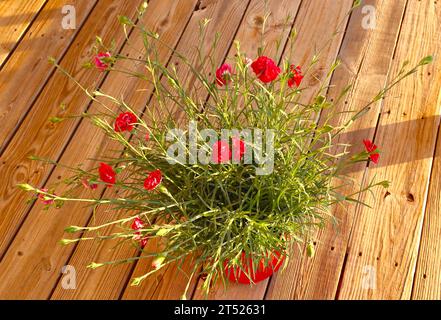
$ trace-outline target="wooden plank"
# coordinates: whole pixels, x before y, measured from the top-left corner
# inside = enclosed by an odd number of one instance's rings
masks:
[[[92,261],[105,261],[131,257],[137,254],[135,249],[130,247],[126,247],[120,250],[113,250],[114,243],[108,242],[101,243],[81,243],[78,247],[71,260],[70,264],[77,266],[77,269],[82,268],[82,277],[81,288],[75,292],[67,292],[58,286],[55,291],[53,297],[54,299],[65,298],[108,298],[118,298],[118,291],[121,291],[126,283],[125,281],[109,281],[110,278],[121,277],[122,274],[130,277],[131,265],[123,265],[112,268],[104,268],[96,270],[83,269]],[[209,4],[203,11],[194,15],[186,30],[178,48],[179,51],[187,50],[192,53],[192,60],[196,59],[194,47],[188,43],[195,43],[198,36],[198,24],[204,11],[207,17],[211,17],[220,28],[228,31],[228,34],[234,34],[235,25],[231,23],[227,26],[225,25],[227,15],[236,16],[242,14],[240,10],[242,5],[233,5],[230,12],[226,12],[225,16],[220,14],[220,5]],[[190,3],[188,1],[180,3],[175,9],[177,14],[171,15],[174,19],[169,19],[170,36],[176,33],[176,30],[183,30],[185,19],[178,15],[193,8],[196,2]],[[104,222],[114,218],[115,212],[107,212],[100,210],[96,215],[100,222]],[[134,102],[129,100],[132,105],[145,105],[151,90],[147,89],[148,95],[142,99],[138,97]],[[221,41],[221,46],[229,45],[231,40]],[[106,144],[109,139],[105,139],[102,150],[109,148]],[[137,83],[140,89],[145,89],[145,83]],[[104,231],[104,233],[112,232],[111,227]],[[82,146],[78,144],[77,148],[79,151]],[[152,12],[158,11],[151,8]],[[216,9],[213,13],[213,5]],[[109,196],[116,196],[113,193]],[[151,103],[148,107],[153,107]],[[80,208],[81,204],[76,206]],[[115,276],[111,275],[115,272]],[[105,287],[109,289],[102,289]]]
[[[345,26],[348,20],[347,16],[354,2],[350,0],[344,0],[336,2],[329,1],[325,3],[319,0],[302,2],[301,9],[299,13],[299,17],[308,15],[310,20],[304,19],[294,25],[297,31],[297,35],[293,47],[294,51],[292,54],[291,60],[299,65],[304,66],[304,70],[311,62],[314,56],[320,51],[319,60],[305,77],[302,84],[306,88],[302,93],[301,102],[310,102],[312,98],[316,95],[321,82],[325,80],[331,64],[334,63],[338,53],[344,33]],[[338,29],[339,33],[333,37],[333,33]]]
[[[441,80],[440,68],[436,63],[418,71],[418,73],[399,84],[389,95],[384,104],[375,140],[383,152],[381,160],[384,166],[380,167],[369,166],[367,178],[371,179],[376,175],[378,180],[391,180],[392,184],[387,193],[379,189],[374,192],[376,201],[371,201],[373,208],[358,208],[357,217],[350,240],[347,261],[341,281],[341,286],[338,299],[410,299],[423,219],[433,154],[439,122],[439,108]],[[432,1],[409,0],[396,52],[391,74],[396,74],[400,68],[400,63],[408,59],[414,63],[430,53],[437,57],[441,54],[439,27],[441,16],[441,8]],[[368,289],[365,285],[371,275],[375,281],[375,289]],[[366,275],[366,268],[371,272]],[[420,34],[417,39],[414,34]]]
[[[3,68],[0,73],[0,120],[3,124],[0,128],[0,153],[2,153],[14,134],[17,128],[22,122],[47,81],[53,73],[53,68],[47,63],[48,55],[60,60],[69,47],[97,1],[86,1],[76,0],[69,3],[76,8],[76,14],[77,30],[64,30],[61,27],[62,16],[61,9],[67,2],[63,0],[55,0],[49,2],[34,22]],[[23,90],[23,84],[26,84],[26,90]]]
[[[363,28],[361,21],[366,17],[361,8],[356,9],[351,17],[339,56],[343,64],[334,74],[328,95],[328,99],[336,99],[349,82],[355,84],[350,93],[348,99],[335,107],[337,112],[342,112],[350,110],[358,110],[367,103],[382,89],[386,81],[406,4],[406,0],[392,2],[385,0],[364,1],[363,5],[373,6],[376,10],[376,24],[375,29],[371,30]],[[346,252],[349,236],[355,217],[355,205],[346,204],[333,209],[333,214],[339,221],[338,228],[331,224],[318,233],[315,248],[317,253],[313,259],[308,258],[303,254],[298,252],[292,257],[287,270],[278,274],[273,278],[267,294],[267,299],[334,299],[337,291],[338,283]],[[367,138],[373,138],[381,103],[377,103],[365,117],[354,124],[348,134],[341,138],[337,142],[351,144],[355,153],[363,149],[361,141]],[[356,184],[343,189],[343,193],[351,193],[357,191],[357,185],[363,181],[365,163],[354,167],[355,171],[348,174]],[[347,122],[351,115],[343,112],[330,123],[334,125]],[[329,112],[323,112],[322,119],[326,118]]]
[[[439,194],[441,180],[440,179],[441,174],[440,170],[441,144],[441,140],[438,132],[438,138],[434,157],[426,208],[417,264],[412,293],[412,299],[419,300],[441,300],[441,274],[439,266],[441,265],[441,253],[438,244],[441,231],[440,227],[441,223],[439,214],[440,210],[440,199]]]
[[[238,1],[234,0],[227,3],[220,1],[207,2],[203,10],[196,11],[189,24],[189,30],[198,30],[198,22],[206,17],[212,18],[207,31],[208,37],[205,42],[206,47],[210,46],[213,40],[213,36],[215,32],[219,32],[222,36],[216,50],[213,54],[213,61],[223,61],[230,47],[247,8],[249,1]],[[178,264],[172,264],[151,277],[144,280],[141,285],[136,287],[128,286],[124,292],[122,299],[179,299],[183,293],[188,280],[185,275],[188,271],[192,267],[190,261],[187,261],[181,268],[184,272],[177,272]],[[198,58],[196,48],[187,45],[190,43],[197,43],[198,35],[195,31],[191,33],[185,34],[177,51],[183,52],[190,62],[194,64],[198,63]],[[137,263],[133,273],[134,277],[140,276],[148,272],[151,268],[151,261],[144,259]],[[194,81],[191,76],[187,76],[183,82],[188,88]],[[181,64],[179,70],[180,79],[189,72]],[[176,110],[176,119],[182,119],[182,115]],[[148,245],[145,250],[152,251],[155,249]],[[208,74],[208,66],[202,66]],[[190,288],[194,288],[196,282],[194,280]],[[200,99],[205,102],[206,94]],[[178,62],[174,58],[171,63]]]
[[[76,248],[70,245],[70,252],[74,252],[67,263],[76,267],[78,280],[78,286],[76,290],[63,290],[60,279],[50,299],[117,299],[123,290],[130,276],[133,265],[126,264],[94,270],[86,269],[87,265],[93,261],[103,261],[119,259],[135,256],[137,252],[136,248],[127,246],[121,246],[115,249],[115,242],[110,241],[100,242],[81,242]],[[192,1],[184,0],[151,0],[142,24],[151,30],[155,30],[160,35],[161,39],[171,47],[175,47],[183,32],[188,21],[193,13],[197,0]],[[88,121],[83,121],[75,137],[64,153],[60,162],[75,166],[81,161],[102,156],[105,150],[120,150],[121,146],[117,143],[108,139],[101,130],[94,126]],[[127,103],[137,109],[142,109],[147,103],[153,91],[153,87],[149,84],[136,78],[129,78],[125,74],[111,73],[103,87],[103,91],[114,96],[119,96],[123,95]],[[91,212],[79,203],[73,203],[68,207],[61,209],[64,215],[72,215],[70,223],[76,225],[87,225]],[[136,30],[130,37],[131,46],[121,53],[127,56],[136,57],[145,51],[141,36]],[[91,221],[90,224],[103,223],[115,218],[118,212],[112,211],[106,211],[106,207],[100,207],[95,214],[96,220]],[[53,216],[49,218],[40,228],[54,230],[53,243],[62,238],[64,229],[67,225],[56,227]],[[158,49],[158,56],[161,62],[165,64],[170,59],[171,51],[161,45]],[[57,168],[51,178],[52,182],[56,182],[56,177],[68,175],[67,171],[62,168]],[[127,61],[119,61],[117,68],[127,68],[134,69],[132,63]],[[114,189],[105,192],[105,197],[117,197]],[[92,161],[85,161],[86,168],[96,167],[96,163]],[[138,64],[136,68],[138,72],[145,72],[144,64]],[[86,147],[83,143],[91,136],[95,137]],[[91,111],[101,108],[95,102],[91,107]],[[79,211],[87,213],[80,215],[69,213]],[[64,255],[64,264],[70,255]],[[108,228],[104,232],[112,232],[112,229]],[[53,247],[47,247],[49,253]],[[78,153],[82,154],[81,158],[77,157]],[[86,197],[91,195],[83,192]],[[52,253],[56,258],[58,253]]]
[[[323,41],[323,37],[330,36],[332,28],[336,29],[337,21],[341,20],[352,5],[352,1],[348,1],[337,6],[334,4],[328,8],[323,10],[323,3],[316,2],[314,7],[309,1],[304,7],[302,3],[301,9],[298,15],[300,19],[296,24],[297,30],[300,30],[299,35],[304,32],[303,37],[297,38],[295,52],[293,56],[293,61],[302,61],[302,63],[308,61],[314,53],[314,48],[309,44]],[[210,298],[214,298],[221,299],[226,297],[238,299],[258,299],[263,297],[266,286],[266,281],[255,287],[250,287],[237,285],[232,287],[229,291],[225,292],[222,286],[219,289],[214,291]],[[340,43],[332,45],[325,49],[324,56],[328,58],[322,61],[315,74],[321,80],[325,74],[325,65],[330,64],[336,56]],[[306,34],[308,27],[302,22],[307,21],[314,21],[323,22],[324,18],[323,12],[333,12],[332,19],[327,15],[325,21],[329,24],[323,23],[323,30],[319,30],[316,34],[310,31]],[[165,277],[172,277],[175,285],[182,286],[181,282],[186,282],[186,280],[170,272]],[[142,270],[148,270],[149,265],[140,262]],[[195,298],[203,298],[199,290],[195,293]],[[169,297],[174,298],[178,298],[178,292],[175,292]],[[148,288],[151,284],[147,279],[144,288]],[[168,296],[159,296],[155,295],[154,298],[167,298]],[[147,298],[141,294],[136,296],[136,298]],[[134,296],[129,294],[123,297],[133,298]],[[129,292],[137,289],[127,288]],[[313,25],[321,25],[319,22]],[[142,271],[141,271],[137,275],[142,275]],[[157,278],[150,281],[157,281]],[[316,6],[320,7],[319,11]],[[305,52],[309,52],[308,56]]]
[[[441,232],[440,205],[441,161],[441,137],[439,131],[439,126],[437,140],[436,151],[434,155],[433,164],[426,208],[417,264],[414,280],[412,295],[412,299],[416,299],[441,300],[441,272],[440,268],[441,262],[441,254],[439,244],[439,240]],[[441,67],[439,63],[439,54],[436,63],[432,68],[436,71],[430,70],[426,70],[429,77],[435,81],[439,88],[441,86],[440,81]],[[436,103],[437,95],[435,89],[430,94],[430,100],[438,106],[441,106],[441,95],[438,94],[438,100]],[[438,17],[438,22],[441,12],[439,6],[435,10]],[[430,11],[435,19],[433,6]],[[438,44],[437,53],[441,50]]]
[[[187,286],[189,270],[192,270],[192,260],[187,258],[185,261],[179,264],[175,263],[165,267],[150,277],[149,277],[142,282],[140,286],[130,286],[130,282],[126,287],[121,298],[125,300],[149,300],[180,299]],[[151,270],[151,265],[154,259],[148,258],[147,259],[143,259],[138,262],[133,273],[134,276],[139,276]],[[147,248],[148,252],[157,252],[157,244],[153,242],[148,244]],[[190,289],[195,288],[197,279],[193,278],[190,284]]]
[[[11,0],[5,0],[0,2],[0,69],[1,69],[5,61],[14,49],[31,24],[34,19],[46,3],[46,0],[19,1]]]
[[[431,176],[426,209],[425,214],[420,247],[413,287],[412,295],[412,299],[419,300],[441,300],[441,273],[440,269],[441,261],[441,254],[439,245],[439,239],[441,232],[441,218],[439,213],[441,212],[440,196],[441,180],[441,140],[438,128],[438,138],[433,163],[433,167]],[[438,105],[441,105],[441,101],[438,101]],[[437,74],[441,71],[438,69]]]
[[[59,107],[62,102],[67,102],[66,106],[67,112],[76,114],[82,112],[88,104],[89,100],[70,80],[60,73],[56,73],[51,79],[23,124],[1,158],[3,181],[0,192],[2,198],[0,206],[2,214],[0,228],[2,236],[0,243],[0,252],[4,253],[17,230],[23,225],[24,231],[18,233],[14,242],[4,257],[0,266],[0,295],[4,298],[45,298],[49,297],[48,282],[57,280],[60,271],[56,263],[56,270],[53,269],[54,261],[40,250],[46,246],[57,247],[49,235],[54,231],[49,229],[35,232],[41,213],[36,211],[28,220],[23,221],[30,206],[25,203],[29,196],[15,189],[15,184],[27,181],[34,185],[46,180],[51,170],[51,166],[46,166],[38,162],[27,160],[30,155],[37,154],[43,157],[55,159],[59,156],[78,121],[64,121],[56,125],[48,124],[48,116],[53,115],[62,116],[64,111]],[[109,43],[114,38],[118,52],[124,42],[124,35],[121,31],[117,15],[126,15],[135,18],[138,7],[143,1],[117,2],[106,0],[98,3],[75,42],[61,63],[64,68],[78,77],[84,86],[92,88],[99,84],[104,77],[104,73],[94,70],[86,70],[81,66],[90,59],[91,49],[96,34]],[[64,217],[58,220],[53,217],[58,224],[60,231],[69,221]]]
[[[264,38],[266,48],[265,55],[277,61],[281,59],[283,49],[288,39],[294,20],[297,15],[301,1],[293,1],[289,0],[279,1],[269,1],[266,9],[265,3],[259,0],[253,0],[250,4],[243,22],[235,39],[241,42],[241,51],[249,58],[254,59],[258,54],[258,46],[260,45],[261,29],[261,22],[267,10],[271,13],[266,25]],[[223,284],[219,283],[211,292],[208,299],[262,299],[267,285],[267,280],[256,286],[251,287],[238,284],[232,284],[225,288]],[[201,289],[204,282],[204,279],[199,279],[193,299],[204,299],[206,298]],[[237,48],[231,48],[227,57],[234,57]],[[281,49],[277,52],[276,45],[276,41],[280,41]],[[299,20],[304,19],[301,16]]]

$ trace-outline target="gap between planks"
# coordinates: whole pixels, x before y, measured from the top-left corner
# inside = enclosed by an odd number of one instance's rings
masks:
[[[183,45],[184,46],[185,46],[189,43],[194,43],[194,41],[189,41],[187,40],[192,40],[188,38],[190,35],[190,38],[193,37],[197,36],[197,32],[193,31],[196,30],[198,28],[199,18],[201,18],[200,13],[198,17],[194,19],[192,26],[194,30],[190,32],[186,32],[188,33],[187,38],[184,44]],[[216,8],[217,14],[213,14],[214,19],[220,19],[218,15],[219,11],[223,9],[219,1],[216,5]],[[227,15],[224,16],[220,16],[224,18],[223,19],[222,23],[226,26],[229,26],[229,28],[233,28],[231,26],[231,22],[230,20],[230,23],[226,23],[228,22],[227,19],[225,19]],[[92,272],[92,277],[99,277],[99,274],[96,272],[100,270],[96,270]],[[212,23],[216,25],[218,25],[220,21],[214,20]],[[87,257],[75,255],[79,259],[83,259],[87,258]],[[213,10],[209,8],[212,7],[212,5],[209,5],[207,9],[208,10]],[[87,245],[83,245],[82,248],[87,248]],[[111,294],[115,294],[114,289],[110,289],[113,290]],[[243,8],[243,3],[238,7]],[[113,252],[109,254],[119,254],[112,251]],[[93,254],[100,254],[97,252],[93,252]],[[181,45],[182,45],[182,41],[184,40],[181,40]],[[231,17],[230,15],[229,18],[231,20]],[[236,5],[232,7],[236,7]],[[107,293],[103,293],[101,294],[105,294]],[[228,33],[231,34],[231,33],[232,32]],[[146,103],[144,102],[143,102],[144,104]],[[243,14],[242,12],[241,15]],[[105,259],[108,260],[110,259]],[[108,271],[103,271],[106,272]]]
[[[84,52],[90,46],[90,42],[93,42],[94,38],[90,34],[91,31],[98,34],[101,34],[102,38],[110,42],[110,37],[112,34],[113,30],[117,29],[119,25],[116,14],[125,14],[131,17],[136,15],[137,4],[122,2],[108,5],[105,1],[99,3],[93,12],[99,16],[95,19],[88,19],[86,24],[88,28],[83,30],[79,39],[80,43],[83,47],[74,46],[73,48],[66,57],[73,58],[66,63],[76,65],[77,61],[81,67],[82,63],[76,60],[81,58],[77,51]],[[37,219],[37,224],[34,224],[33,230],[25,233],[19,240],[16,236],[15,238],[5,255],[8,259],[5,258],[0,265],[1,270],[8,270],[13,273],[15,269],[19,266],[19,262],[24,259],[30,259],[29,255],[27,257],[22,253],[31,254],[31,252],[24,242],[16,243],[24,240],[22,239],[28,237],[40,236],[32,233],[38,225],[39,219]],[[57,74],[58,81],[51,80],[51,86],[63,92],[63,84],[68,82],[71,80],[65,79],[65,75]],[[38,276],[43,276],[46,266],[41,271],[42,262],[43,266],[47,264],[44,260],[45,256],[39,256],[36,260],[31,257],[31,261],[37,265],[33,272],[43,272]],[[83,72],[84,79],[82,80],[91,82],[92,78],[97,78],[96,73],[97,72],[93,70]],[[9,292],[3,291],[1,295],[10,294],[14,295],[21,290],[24,290],[26,284],[14,282],[17,287],[15,292]],[[15,246],[19,253],[20,251],[22,254],[20,260],[14,260],[14,256],[15,252],[11,252],[11,247]],[[73,100],[80,103],[77,105],[84,107],[82,101],[89,100],[84,97],[74,95]],[[116,39],[117,47],[120,48],[124,40],[122,34],[117,34],[119,39]],[[112,19],[107,19],[105,24],[100,23],[101,15],[105,15],[113,17]],[[33,297],[38,296],[39,292],[30,290],[23,291]],[[47,125],[47,119],[44,115],[43,118],[39,119],[40,123],[43,128]],[[22,227],[18,232],[22,232],[24,227],[29,224],[29,215],[23,224],[21,223]],[[67,130],[62,125],[58,127],[58,131],[62,130],[61,132],[65,134]],[[52,91],[48,88],[47,97],[49,100],[53,96]],[[54,152],[56,150],[56,144],[52,144],[52,148],[48,151]],[[54,139],[62,140],[58,135],[49,135]],[[33,290],[38,290],[37,286],[33,286]],[[37,139],[30,143],[40,142]],[[28,197],[28,195],[20,195],[20,197]],[[37,204],[35,205],[32,210],[36,210]],[[16,202],[11,201],[10,204],[14,204]],[[57,247],[52,251],[58,251]],[[44,286],[44,283],[40,283],[40,286]],[[39,278],[34,280],[38,283]],[[51,113],[57,111],[52,109]],[[56,242],[50,245],[57,245]],[[52,262],[49,260],[49,267]],[[95,29],[99,27],[99,32]],[[98,78],[103,78],[101,74]],[[26,133],[22,135],[26,138]],[[57,257],[53,257],[56,262]],[[24,142],[25,145],[30,142]],[[6,279],[1,282],[7,282]],[[13,281],[13,279],[9,279],[8,281]],[[59,109],[57,106],[53,108]],[[44,140],[44,136],[40,138]],[[37,213],[41,215],[41,211]],[[34,218],[32,214],[30,218]],[[58,272],[55,273],[58,277]],[[42,144],[44,141],[40,141]],[[18,161],[24,161],[19,159]],[[32,162],[33,165],[36,162]],[[0,278],[2,273],[0,272]],[[22,203],[18,205],[23,205]],[[63,65],[64,60],[62,62]]]
[[[51,55],[58,61],[62,61],[80,33],[84,25],[97,5],[97,0],[93,0],[92,5],[83,3],[78,6],[79,10],[83,15],[77,17],[80,26],[73,31],[65,31],[73,33],[66,45],[57,48],[54,43],[50,44],[51,49],[47,51],[42,50],[32,55],[34,49],[37,45],[24,41],[24,40],[17,44],[14,54],[9,55],[8,64],[4,64],[0,74],[0,98],[4,104],[0,109],[0,119],[8,116],[8,119],[0,129],[0,157],[3,155],[43,92],[45,88],[55,73],[55,69],[51,67],[47,61],[47,54]],[[56,17],[61,17],[61,9],[59,13],[56,9],[58,2],[49,2],[40,13],[38,18],[44,19],[46,14],[49,18],[41,21],[42,25],[37,25],[38,20],[33,23],[24,37],[31,37],[34,33],[34,40],[37,34],[42,38],[47,34],[53,35],[45,39],[58,39],[57,33],[60,27],[53,24],[50,20],[57,21]],[[25,77],[16,81],[6,81],[12,74],[15,78],[17,74],[14,70],[14,65],[19,65],[18,72],[24,72],[32,69],[32,73],[27,72],[23,74],[20,73],[17,75]],[[19,94],[21,88],[15,87],[17,84],[21,84],[24,82],[35,85],[32,87],[28,86],[24,94]],[[42,79],[38,83],[34,83],[36,79],[35,74],[42,75]],[[69,36],[62,36],[61,39],[63,40]],[[38,69],[38,67],[47,69]]]
[[[20,15],[16,14],[17,20],[13,21],[11,17],[8,22],[10,26],[3,27],[4,22],[1,23],[0,34],[0,72],[5,64],[6,64],[9,58],[14,52],[19,44],[22,40],[40,14],[44,9],[45,5],[47,4],[47,0],[42,0],[31,2],[26,3],[30,5],[29,9],[37,11],[26,14],[20,13]],[[15,9],[11,3],[17,0],[4,0],[0,5],[4,7],[9,7],[5,10],[6,14],[11,13],[10,8]],[[0,20],[8,20],[8,16],[5,16],[5,12],[1,12]],[[14,13],[18,13],[15,10]]]

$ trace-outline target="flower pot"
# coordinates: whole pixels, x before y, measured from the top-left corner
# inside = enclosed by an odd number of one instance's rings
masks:
[[[236,283],[246,284],[257,283],[266,279],[270,277],[274,273],[278,271],[284,260],[285,256],[280,254],[279,252],[272,253],[269,261],[265,261],[268,259],[261,259],[257,266],[257,270],[253,270],[253,257],[247,257],[243,251],[241,259],[241,267],[227,267],[227,262],[224,264],[225,268],[225,274],[230,281]]]

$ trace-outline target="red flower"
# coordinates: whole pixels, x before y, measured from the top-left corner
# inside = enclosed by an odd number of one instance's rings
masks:
[[[145,141],[148,141],[146,142],[150,141],[150,134],[148,131],[145,136]]]
[[[267,57],[263,56],[261,56],[251,64],[252,69],[260,80],[265,83],[269,83],[277,78],[281,71],[279,67],[277,66],[273,60]]]
[[[132,131],[137,120],[136,116],[133,113],[129,112],[124,112],[126,113],[121,113],[117,118],[114,125],[115,132]]]
[[[147,190],[151,191],[155,189],[162,181],[162,174],[160,170],[158,168],[157,170],[150,172],[144,182],[144,188]]]
[[[110,58],[111,56],[112,55],[108,52],[105,53],[101,52],[102,53],[98,53],[94,58],[94,62],[96,67],[101,71],[105,71],[109,66],[109,64],[104,61],[106,58]]]
[[[81,182],[83,186],[87,189],[91,189],[93,190],[97,189],[98,185],[94,183],[91,184],[87,179],[83,179]]]
[[[231,152],[230,147],[228,142],[222,140],[218,140],[213,146],[212,149],[213,150],[212,155],[212,162],[216,164],[225,163],[229,162],[231,158]]]
[[[216,70],[216,83],[221,87],[230,83],[231,81],[232,67],[228,64],[225,63]]]
[[[152,263],[152,268],[156,270],[160,269],[163,265],[164,262],[166,258],[166,256],[162,255],[160,255],[154,259]]]
[[[295,67],[294,65],[291,65],[290,68],[291,77],[290,78],[288,81],[288,85],[289,87],[293,87],[295,83],[296,87],[299,87],[304,77],[300,66]]]
[[[40,193],[39,192],[38,197],[43,203],[43,204],[48,205],[50,205],[54,203],[54,200],[52,199],[47,199],[45,194]],[[39,190],[42,192],[47,193],[48,193],[48,189],[44,188]]]
[[[116,183],[116,174],[112,167],[109,165],[104,163],[100,163],[99,172],[100,178],[103,182],[108,183],[108,187],[110,187],[114,184]]]
[[[257,270],[253,270],[253,261],[252,257],[247,257],[244,251],[241,257],[241,266],[233,267],[227,267],[228,261],[224,262],[224,271],[226,275],[231,282],[238,282],[242,284],[250,284],[252,279],[252,283],[257,283],[266,279],[269,277],[280,268],[285,257],[278,252],[273,253],[269,256],[270,260],[262,258],[257,266]]]
[[[232,142],[233,156],[234,160],[239,161],[242,159],[245,153],[245,142],[240,139],[236,138],[232,138]]]
[[[140,218],[136,217],[133,222],[131,226],[132,229],[136,231],[137,230],[144,228],[144,223]],[[138,235],[139,236],[135,237],[135,240],[139,240],[141,248],[144,248],[146,245],[148,240],[146,237],[140,238],[141,232],[140,233],[139,231],[134,233]]]
[[[372,162],[376,164],[378,164],[379,157],[378,148],[372,141],[365,139],[363,142],[365,146],[366,151],[369,153],[369,157]]]

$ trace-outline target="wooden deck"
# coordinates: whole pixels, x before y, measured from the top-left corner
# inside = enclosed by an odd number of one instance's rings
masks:
[[[67,78],[53,69],[47,62],[47,56],[55,57],[63,67],[75,74],[85,86],[99,88],[113,95],[123,94],[132,105],[145,106],[153,91],[137,81],[117,74],[108,74],[80,68],[90,57],[96,34],[108,42],[115,38],[116,50],[134,55],[142,45],[138,38],[131,39],[132,46],[127,45],[117,19],[118,14],[133,17],[142,1],[82,0],[2,0],[0,7],[0,299],[178,299],[188,279],[173,266],[150,278],[138,287],[127,286],[131,278],[145,273],[150,262],[141,259],[138,263],[93,270],[84,268],[89,262],[113,260],[135,255],[135,248],[116,247],[109,243],[83,242],[79,245],[61,246],[56,242],[65,236],[63,230],[67,225],[84,225],[95,223],[94,219],[105,220],[116,213],[100,210],[93,219],[92,212],[78,204],[68,204],[60,210],[43,211],[41,203],[27,204],[29,195],[16,189],[16,184],[26,182],[42,186],[59,181],[67,171],[29,160],[31,154],[73,165],[91,158],[112,146],[97,129],[86,122],[75,120],[54,124],[47,122],[50,116],[81,112],[95,107]],[[338,228],[331,226],[318,233],[315,244],[316,254],[311,260],[299,253],[291,260],[288,269],[253,287],[233,285],[226,291],[221,287],[211,293],[211,299],[441,299],[441,138],[440,134],[441,68],[438,58],[434,63],[398,85],[384,100],[379,103],[341,139],[358,146],[364,138],[374,139],[383,152],[378,167],[361,165],[351,173],[352,178],[360,182],[374,176],[394,182],[388,190],[376,190],[372,209],[353,205],[337,208],[334,213],[340,221]],[[268,43],[282,36],[282,48],[286,47],[291,27],[299,31],[292,60],[301,65],[310,60],[316,47],[327,41],[339,21],[343,21],[343,31],[324,50],[315,75],[321,79],[325,78],[328,65],[339,56],[343,64],[330,79],[329,97],[334,99],[349,81],[355,84],[348,100],[339,107],[343,110],[356,109],[376,94],[391,75],[395,75],[405,60],[416,63],[426,55],[441,56],[441,2],[434,0],[364,0],[361,7],[345,18],[353,0],[269,0],[271,14],[266,34]],[[191,61],[198,61],[194,45],[197,41],[199,21],[205,17],[211,20],[207,45],[212,42],[216,31],[223,33],[214,57],[219,61],[234,53],[233,40],[240,39],[242,50],[255,57],[264,6],[263,0],[150,0],[148,12],[141,22],[158,31],[165,41],[187,55]],[[76,30],[61,29],[62,7],[69,4],[76,8]],[[62,289],[64,265],[75,266],[77,287],[73,290]],[[364,28],[362,23],[368,13],[361,9],[369,4],[375,8],[375,29]],[[190,290],[193,299],[203,298],[200,289],[203,279],[195,279]],[[161,61],[175,63],[168,51],[159,52]],[[271,47],[267,54],[278,60],[284,55]],[[289,28],[282,27],[289,12]]]

